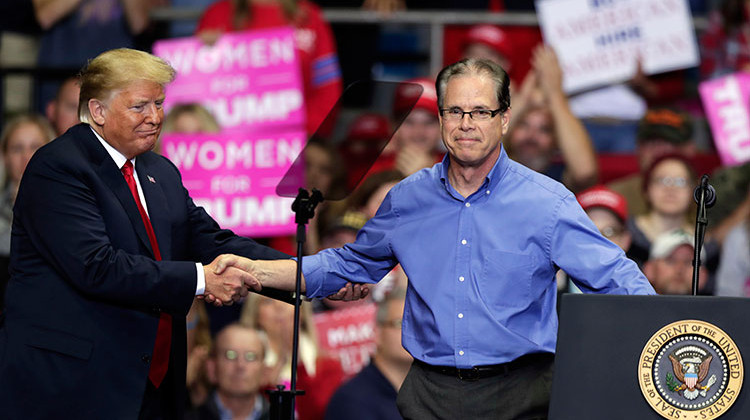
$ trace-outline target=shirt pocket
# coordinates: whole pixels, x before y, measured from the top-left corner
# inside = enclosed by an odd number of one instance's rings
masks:
[[[534,269],[533,256],[496,250],[492,250],[484,259],[481,276],[478,281],[478,289],[481,294],[480,298],[491,307],[508,308],[519,308],[528,306],[531,293],[531,280]]]

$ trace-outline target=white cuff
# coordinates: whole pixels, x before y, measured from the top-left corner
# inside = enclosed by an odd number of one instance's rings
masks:
[[[205,291],[205,285],[206,283],[205,278],[205,274],[203,269],[203,265],[200,263],[196,263],[197,275],[196,293],[195,294],[196,296],[203,295]]]

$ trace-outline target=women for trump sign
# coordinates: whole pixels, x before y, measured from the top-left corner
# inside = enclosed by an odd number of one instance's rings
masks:
[[[305,122],[304,101],[302,91],[301,72],[296,51],[293,28],[284,27],[272,29],[225,34],[213,45],[206,45],[195,37],[160,41],[154,44],[154,53],[169,62],[178,71],[175,80],[167,87],[165,105],[167,111],[176,103],[200,103],[210,110],[223,128],[261,131],[282,125],[303,127]]]
[[[699,85],[699,90],[717,151],[724,165],[738,165],[750,160],[750,73],[737,73],[704,82]]]

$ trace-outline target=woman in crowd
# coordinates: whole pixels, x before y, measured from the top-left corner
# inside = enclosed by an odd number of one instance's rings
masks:
[[[0,192],[0,311],[3,307],[5,287],[9,278],[8,267],[10,252],[10,247],[13,206],[21,179],[27,164],[36,150],[54,138],[54,131],[49,123],[44,117],[34,114],[23,114],[9,120],[5,126],[0,137],[0,146],[5,170],[3,188]]]
[[[694,227],[689,218],[692,207],[694,183],[696,178],[692,165],[687,158],[679,154],[665,154],[655,159],[647,170],[644,177],[643,190],[649,209],[648,213],[629,219],[627,225],[632,237],[632,244],[628,253],[629,257],[641,265],[648,259],[651,245],[654,239],[666,232],[677,229],[682,229],[692,234]]]

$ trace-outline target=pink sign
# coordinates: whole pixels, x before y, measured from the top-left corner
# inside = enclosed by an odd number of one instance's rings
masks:
[[[738,165],[750,160],[750,73],[736,73],[727,76],[704,82],[699,85],[699,90],[713,136],[715,145],[723,165]]]
[[[153,46],[154,53],[169,62],[177,71],[177,78],[167,87],[165,107],[168,111],[174,104],[198,102],[209,109],[223,128],[251,130],[263,132],[270,127],[286,126],[303,127],[305,123],[304,104],[300,71],[295,45],[293,28],[284,27],[271,29],[224,34],[212,47],[193,37],[158,41]]]
[[[369,362],[370,356],[375,350],[375,321],[376,307],[375,303],[367,303],[350,307],[338,309],[314,315],[314,320],[318,334],[321,349],[331,355],[338,357],[347,376],[352,376],[358,372]]]
[[[303,129],[270,132],[265,134],[255,133],[229,132],[196,135],[166,134],[161,137],[162,153],[177,166],[183,177],[183,182],[197,205],[201,206],[224,228],[230,229],[238,234],[248,236],[271,236],[291,234],[295,231],[294,216],[291,210],[292,198],[278,197],[275,192],[276,186],[302,150],[306,137]]]

